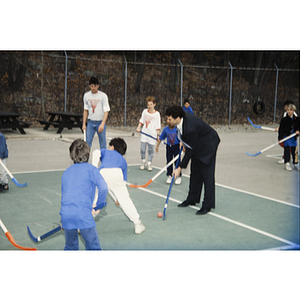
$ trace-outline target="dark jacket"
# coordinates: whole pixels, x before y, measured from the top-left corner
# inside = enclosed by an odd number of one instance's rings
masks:
[[[190,159],[197,159],[206,164],[210,164],[214,157],[220,142],[220,138],[215,130],[202,120],[194,115],[186,112],[186,115],[183,119],[182,140],[189,145],[192,149],[187,148],[183,159],[180,164],[180,168],[186,168]]]
[[[283,139],[283,138],[288,136],[294,132],[298,131],[296,130],[300,131],[300,127],[299,117],[296,117],[294,114],[293,118],[290,118],[287,114],[287,116],[281,119],[279,130],[278,137],[279,140]],[[297,136],[295,136],[294,139],[297,139]]]

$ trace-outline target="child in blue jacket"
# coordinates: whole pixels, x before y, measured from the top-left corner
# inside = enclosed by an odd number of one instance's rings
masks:
[[[180,141],[178,140],[177,133],[177,128],[168,123],[168,126],[165,127],[162,132],[157,141],[156,150],[156,152],[158,152],[161,141],[167,139],[166,150],[166,154],[167,164],[180,153]],[[165,183],[170,184],[172,180],[173,167],[171,164],[167,169],[167,179]],[[181,173],[180,176],[176,178],[174,183],[178,185],[179,184],[181,183]]]
[[[5,166],[6,166],[8,155],[8,150],[5,137],[0,131],[0,158]],[[4,190],[9,190],[8,181],[6,173],[0,164],[0,192]]]
[[[74,163],[74,164],[63,173],[61,180],[61,191],[62,195],[61,200],[61,211],[60,211],[62,227],[65,233],[65,246],[64,250],[79,250],[78,237],[78,228],[85,242],[86,250],[101,250],[100,244],[96,228],[96,224],[93,217],[98,214],[100,209],[106,206],[106,198],[108,190],[107,185],[97,168],[88,163],[90,152],[90,148],[88,144],[82,140],[78,139],[73,142],[69,148],[70,156]],[[93,203],[96,187],[98,190],[98,197],[94,209],[93,207]]]

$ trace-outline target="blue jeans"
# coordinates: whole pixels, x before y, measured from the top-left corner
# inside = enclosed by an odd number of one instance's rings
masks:
[[[104,130],[100,133],[98,133],[98,128],[102,122],[103,121],[96,121],[88,120],[87,124],[86,141],[90,147],[91,149],[93,139],[95,134],[95,131],[98,135],[100,148],[102,149],[106,149],[107,148],[106,141],[106,125],[105,123]]]
[[[83,238],[85,242],[86,251],[87,250],[101,250],[99,239],[97,232],[96,227],[91,228],[87,229],[82,229],[81,228],[80,233]],[[65,246],[64,250],[79,250],[78,235],[78,231],[79,230],[75,229],[70,230],[64,229],[65,235]]]

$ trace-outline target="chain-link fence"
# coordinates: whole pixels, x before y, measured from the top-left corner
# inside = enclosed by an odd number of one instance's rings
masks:
[[[156,98],[156,108],[163,117],[166,107],[173,104],[182,105],[185,98],[189,99],[195,114],[210,124],[242,124],[247,122],[247,115],[255,121],[266,124],[280,121],[283,111],[283,104],[286,99],[298,102],[299,94],[299,69],[281,69],[276,66],[268,69],[250,68],[237,68],[228,62],[223,66],[204,66],[183,64],[180,60],[175,64],[152,63],[127,61],[126,57],[109,59],[95,58],[95,53],[85,53],[77,56],[73,56],[64,51],[56,52],[27,52],[27,60],[22,57],[23,53],[6,53],[8,59],[18,67],[15,74],[1,74],[0,102],[1,110],[18,111],[25,120],[34,121],[45,117],[45,111],[64,111],[79,113],[83,113],[83,94],[89,90],[88,81],[91,76],[97,76],[100,82],[100,89],[108,95],[111,111],[109,115],[108,124],[114,126],[128,125],[132,126],[137,125],[142,111],[146,106],[145,99],[150,95]],[[18,72],[22,67],[24,71],[24,84],[20,87],[18,83]],[[16,81],[11,83],[12,77]]]

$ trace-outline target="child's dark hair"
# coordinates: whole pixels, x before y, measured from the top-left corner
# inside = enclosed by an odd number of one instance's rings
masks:
[[[121,154],[122,156],[126,153],[127,147],[127,145],[125,141],[121,138],[114,138],[109,142],[109,146],[113,146],[115,150]]]
[[[89,85],[93,84],[98,85],[99,85],[99,82],[97,77],[91,77],[89,81]]]
[[[284,103],[284,108],[286,105],[293,104],[294,104],[294,102],[289,100],[286,100]]]
[[[69,148],[69,151],[70,157],[74,163],[74,164],[77,163],[88,162],[90,154],[90,148],[88,144],[83,140],[82,139],[78,139],[74,141]]]
[[[189,99],[184,99],[184,105],[186,103],[190,104]]]
[[[182,107],[180,106],[172,106],[167,108],[165,114],[166,116],[170,116],[175,119],[178,117],[182,118],[185,117],[185,112],[184,112]]]

